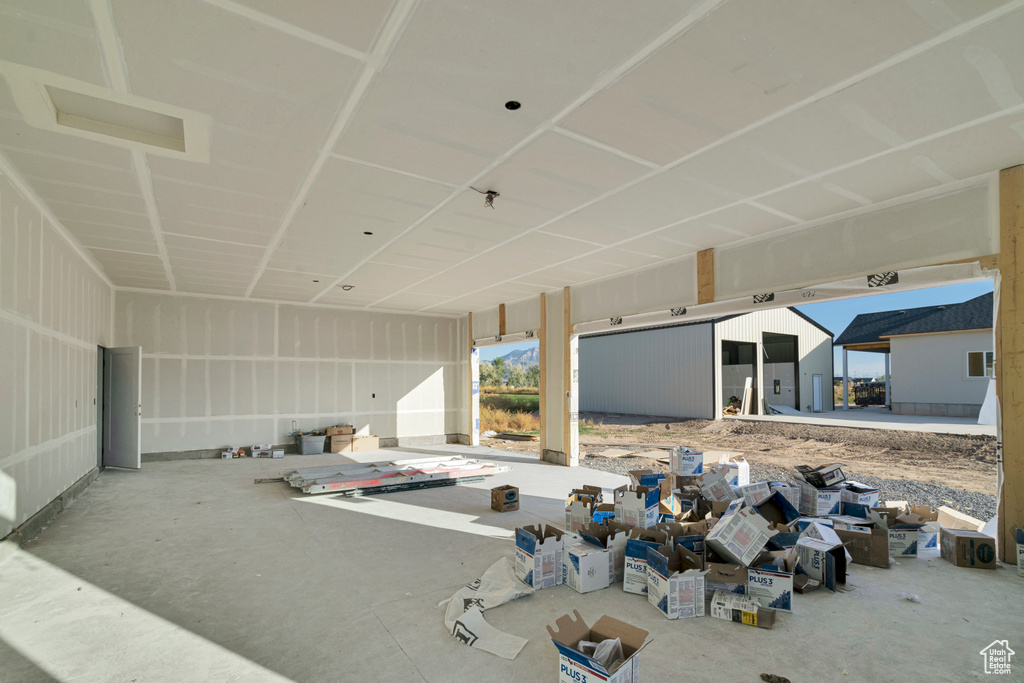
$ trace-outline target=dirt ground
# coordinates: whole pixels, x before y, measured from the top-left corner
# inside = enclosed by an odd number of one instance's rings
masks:
[[[816,465],[837,462],[860,474],[890,479],[940,483],[948,487],[992,495],[996,490],[996,439],[990,436],[967,436],[891,430],[879,430],[818,426],[760,421],[714,420],[653,421],[649,418],[635,416],[585,415],[580,437],[582,457],[618,445],[687,446],[699,449],[741,452],[751,464],[788,468],[799,464]],[[537,452],[537,442],[509,442],[487,438],[482,445],[525,452]]]

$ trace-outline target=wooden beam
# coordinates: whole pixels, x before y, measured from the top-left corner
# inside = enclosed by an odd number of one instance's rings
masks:
[[[472,316],[469,312],[467,325],[468,329],[468,351],[466,359],[467,363],[468,389],[468,413],[467,434],[469,441],[469,445],[472,445],[472,438],[474,422],[473,409],[473,384],[472,355],[474,344]]]
[[[1004,562],[1014,561],[1016,556],[1015,529],[1024,526],[1024,165],[1001,170],[999,182],[1000,232],[1000,252],[998,261],[1001,278],[998,312],[995,331],[996,345],[996,384],[1001,414],[1001,451],[1002,483],[998,508],[999,559]]]
[[[540,451],[542,458],[546,445],[545,414],[545,395],[547,378],[546,355],[546,347],[547,305],[546,294],[540,293],[540,315],[539,342],[539,405],[540,427]]]
[[[571,289],[567,285],[563,290],[563,326],[562,333],[563,351],[562,355],[563,373],[561,405],[562,404],[562,423],[563,430],[562,451],[565,455],[565,465],[569,465],[570,454],[569,450],[570,438],[570,411],[568,393],[571,387],[571,350],[570,346],[571,326]]]
[[[714,250],[709,248],[701,251],[697,253],[697,278],[698,284],[697,288],[698,304],[712,303],[715,299],[714,288]]]
[[[979,262],[981,268],[992,270],[999,268],[999,254],[992,254],[989,255],[952,261],[931,265],[948,265],[967,264],[975,262]]]
[[[499,336],[504,336],[506,333],[506,308],[504,302],[499,305]]]

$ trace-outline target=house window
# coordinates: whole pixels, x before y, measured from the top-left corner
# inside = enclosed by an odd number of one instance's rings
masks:
[[[967,363],[968,377],[973,378],[994,378],[994,352],[990,351],[967,352]]]

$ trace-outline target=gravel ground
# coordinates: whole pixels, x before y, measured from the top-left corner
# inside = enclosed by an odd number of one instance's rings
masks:
[[[862,475],[848,470],[847,478],[878,488],[881,493],[881,500],[905,500],[915,504],[923,504],[935,507],[945,505],[987,522],[996,514],[996,496],[948,487],[932,482],[891,479]],[[589,457],[581,459],[581,466],[625,475],[629,470],[648,469],[667,472],[667,467],[652,459],[635,457],[611,458]],[[751,481],[786,481],[797,478],[795,471],[777,467],[751,464]]]

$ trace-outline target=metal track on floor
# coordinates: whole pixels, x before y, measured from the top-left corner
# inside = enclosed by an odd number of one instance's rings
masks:
[[[511,470],[510,466],[455,456],[439,457],[301,468],[285,471],[280,479],[308,494],[341,493],[347,496],[362,496],[440,486],[457,485],[474,481],[482,481],[484,477]],[[256,480],[256,482],[273,481],[277,479]]]

